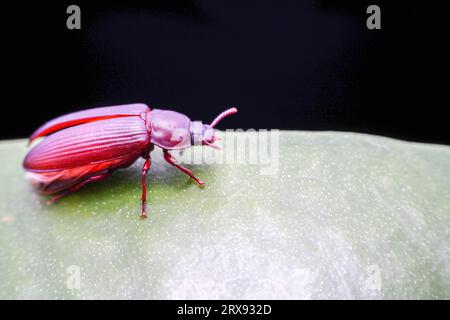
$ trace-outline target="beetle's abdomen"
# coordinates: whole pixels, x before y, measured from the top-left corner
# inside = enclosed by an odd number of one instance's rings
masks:
[[[153,109],[150,113],[151,125],[152,129],[151,134],[151,143],[152,143],[164,149],[183,149],[191,146],[191,141],[190,128],[191,120],[186,116],[180,113],[174,111],[157,109]]]
[[[108,172],[109,163],[102,163],[98,164],[84,166],[63,170],[44,172],[27,172],[25,177],[29,180],[36,191],[42,194],[53,194],[69,188],[91,176],[104,172],[104,173]]]

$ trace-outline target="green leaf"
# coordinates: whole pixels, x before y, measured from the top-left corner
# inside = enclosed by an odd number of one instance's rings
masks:
[[[41,299],[136,298],[164,299],[179,298],[287,298],[362,298],[401,298],[450,298],[449,278],[450,184],[450,147],[412,143],[367,135],[329,132],[320,133],[280,132],[278,173],[261,171],[269,164],[242,164],[236,163],[187,165],[208,186],[203,191],[179,171],[165,163],[159,149],[152,154],[153,164],[148,177],[149,219],[139,219],[141,187],[140,182],[141,160],[130,168],[117,171],[104,181],[86,186],[76,193],[48,206],[45,198],[34,193],[25,178],[21,163],[27,150],[25,140],[0,142],[0,298],[37,298]],[[197,154],[206,148],[193,148]],[[243,137],[246,133],[237,133],[235,137]]]

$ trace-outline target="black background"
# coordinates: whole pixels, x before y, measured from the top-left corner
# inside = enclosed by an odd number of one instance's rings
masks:
[[[449,144],[447,109],[450,105],[450,44],[449,12],[445,1],[332,1],[324,0],[270,1],[207,1],[43,1],[2,3],[1,30],[3,82],[1,92],[3,120],[0,132],[0,138],[25,137],[45,121],[71,111],[98,106],[142,102],[154,107],[173,109],[185,113],[193,119],[208,122],[218,113],[229,106],[238,106],[239,114],[223,122],[222,128],[272,128],[306,130],[333,130],[365,132],[410,140]],[[382,14],[382,30],[366,29],[366,7],[371,4],[380,5]],[[66,7],[74,3],[81,7],[82,30],[66,29]]]

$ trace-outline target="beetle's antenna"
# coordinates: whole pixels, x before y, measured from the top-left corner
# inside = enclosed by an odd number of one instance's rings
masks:
[[[230,115],[234,114],[238,112],[237,108],[233,107],[231,108],[226,110],[220,114],[214,119],[210,125],[210,127],[214,127],[224,118]]]

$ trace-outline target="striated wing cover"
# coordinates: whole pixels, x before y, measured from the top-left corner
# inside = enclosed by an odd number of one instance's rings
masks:
[[[110,162],[123,159],[124,163],[125,161],[138,158],[142,152],[148,147],[150,142],[145,123],[140,117],[122,117],[118,118],[110,119],[86,123],[58,131],[47,137],[30,151],[24,160],[23,166],[29,171],[42,172],[47,171],[55,171],[95,164],[99,163]]]

